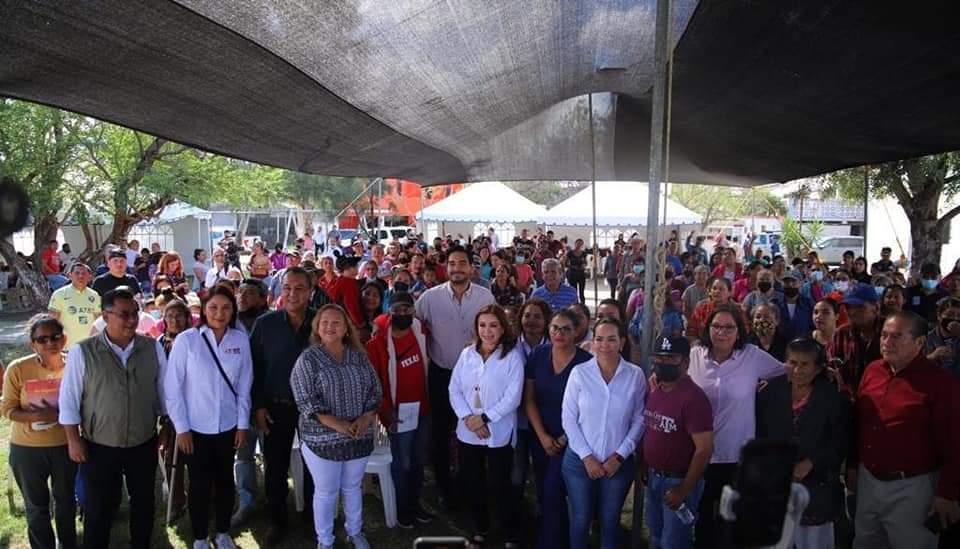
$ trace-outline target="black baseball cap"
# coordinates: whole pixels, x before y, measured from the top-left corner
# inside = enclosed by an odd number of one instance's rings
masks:
[[[398,291],[393,293],[390,300],[390,304],[391,308],[396,305],[401,304],[405,304],[410,306],[414,306],[414,300],[411,294],[407,292]]]
[[[690,351],[689,341],[684,336],[676,337],[660,336],[655,342],[651,355],[673,355],[689,357]]]
[[[108,255],[108,259],[117,258],[122,258],[126,259],[126,255],[124,251],[123,251],[118,248],[115,248],[110,251]]]
[[[361,257],[346,255],[342,255],[337,258],[336,263],[336,267],[338,271],[342,271],[349,268],[354,267],[361,261]]]

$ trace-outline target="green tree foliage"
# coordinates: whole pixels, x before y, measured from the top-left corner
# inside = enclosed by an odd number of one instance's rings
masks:
[[[702,216],[701,231],[714,221],[724,219],[737,219],[752,215],[765,216],[782,216],[786,214],[786,206],[780,198],[763,189],[745,189],[710,185],[674,184],[669,197]]]
[[[259,207],[279,196],[280,178],[275,169],[257,166],[207,153],[160,138],[103,122],[95,122],[83,140],[85,154],[81,166],[84,182],[84,198],[89,208],[106,214],[113,222],[103,246],[124,241],[131,228],[138,223],[156,218],[170,204],[180,201],[203,207],[213,203],[226,203],[239,207]],[[82,256],[89,257],[100,251],[87,249]]]
[[[868,166],[856,167],[838,171],[824,176],[823,194],[857,202],[863,202],[865,183],[869,190],[869,196],[877,198],[894,197],[904,210],[909,221],[912,246],[911,269],[916,272],[922,264],[929,262],[939,265],[942,247],[949,233],[950,223],[960,212],[960,205],[944,209],[960,192],[960,151],[944,153]]]
[[[83,131],[83,118],[77,115],[39,105],[8,99],[0,99],[0,175],[11,178],[23,186],[31,200],[31,212],[36,230],[36,245],[37,251],[55,235],[59,224],[58,217],[67,215],[68,198],[72,191],[69,182],[70,175],[81,152],[80,142]]]
[[[30,270],[25,262],[18,258],[10,238],[0,242],[0,250],[5,260],[19,276],[21,283],[28,288],[37,304],[45,304],[49,296],[49,288],[44,277],[39,274],[41,250],[55,237],[60,223],[69,213],[70,179],[80,152],[80,141],[85,120],[78,115],[34,104],[8,99],[0,99],[0,177],[7,178],[22,186],[32,202],[30,206],[34,229],[34,271]]]
[[[365,178],[349,177],[323,176],[298,172],[288,171],[283,174],[282,190],[283,196],[300,208],[297,217],[297,233],[302,234],[304,228],[313,224],[312,210],[323,210],[334,215],[347,206],[362,193],[369,182]]]

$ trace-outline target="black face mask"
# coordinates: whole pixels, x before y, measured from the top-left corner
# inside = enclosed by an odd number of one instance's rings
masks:
[[[683,275],[686,279],[691,280],[692,280],[693,276],[693,270],[683,270]]]
[[[758,290],[764,293],[769,292],[772,287],[772,283],[768,282],[758,282],[757,285]]]
[[[391,315],[391,325],[394,329],[401,330],[409,329],[413,322],[413,318],[414,318],[412,314],[400,315],[393,314],[395,315]]]
[[[668,382],[673,382],[679,379],[681,374],[679,366],[655,362],[653,365],[653,371],[657,377],[657,381]]]
[[[409,289],[409,285],[405,282],[395,282],[393,288],[395,292],[407,292]]]
[[[783,292],[785,297],[789,298],[793,298],[799,296],[799,288],[793,287],[784,287]]]

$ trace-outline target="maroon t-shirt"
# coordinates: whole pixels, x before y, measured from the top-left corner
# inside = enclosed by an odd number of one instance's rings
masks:
[[[652,388],[646,399],[644,412],[645,428],[642,450],[646,465],[656,470],[680,473],[687,472],[695,448],[690,434],[713,430],[712,408],[703,390],[692,381],[688,376],[684,376],[672,391],[668,392]]]

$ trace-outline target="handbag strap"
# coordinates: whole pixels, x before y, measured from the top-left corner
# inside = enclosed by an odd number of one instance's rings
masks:
[[[201,336],[215,362],[221,376],[236,399],[238,395],[231,382],[225,372],[217,355],[205,334],[200,333]]]

